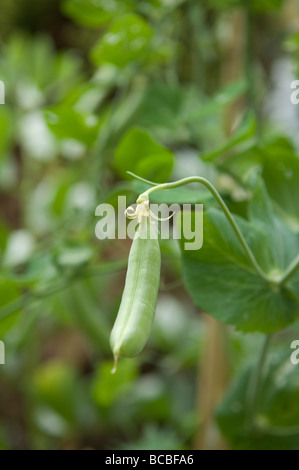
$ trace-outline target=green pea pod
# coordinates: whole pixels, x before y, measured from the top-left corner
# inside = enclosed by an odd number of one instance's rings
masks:
[[[150,333],[155,313],[158,295],[160,278],[161,257],[159,243],[157,237],[150,237],[150,226],[149,217],[142,216],[130,250],[125,286],[119,310],[110,338],[110,342],[113,352],[115,360],[115,366],[112,372],[115,372],[118,356],[133,357],[139,354],[143,349],[146,343]]]

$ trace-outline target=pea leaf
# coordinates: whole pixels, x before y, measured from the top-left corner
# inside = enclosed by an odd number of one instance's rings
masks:
[[[299,232],[299,208],[298,204],[299,196],[299,160],[292,146],[287,139],[279,138],[265,146],[263,153],[263,176],[270,196],[276,205],[282,218],[297,232]]]
[[[267,244],[263,248],[263,254],[264,262],[260,262],[268,272],[273,272],[277,271],[277,275],[281,275],[288,265],[292,262],[298,251],[298,236],[289,230],[283,221],[275,215],[271,201],[269,197],[262,179],[257,179],[252,174],[251,183],[253,187],[253,196],[248,208],[248,214],[250,219],[255,225],[261,229],[266,236]]]
[[[152,136],[145,130],[137,127],[131,129],[126,133],[116,149],[114,160],[114,165],[122,177],[128,179],[127,171],[131,171],[144,178],[154,180],[158,182],[167,180],[173,167],[173,154],[167,149],[154,140]]]
[[[126,14],[116,19],[111,25],[106,32],[95,45],[91,52],[91,58],[96,65],[100,65],[104,63],[111,63],[122,68],[133,62],[144,60],[144,57],[148,54],[153,33],[152,29],[147,22],[140,17],[134,14]]]
[[[225,216],[218,210],[211,209],[204,214],[203,235],[203,248],[198,251],[183,251],[183,270],[187,287],[194,301],[199,307],[219,320],[232,325],[243,331],[252,331],[271,332],[279,329],[294,321],[299,316],[299,305],[292,292],[290,286],[279,289],[269,283],[259,276],[251,265],[242,247]],[[271,219],[270,205],[266,211],[265,220],[261,221],[263,215],[258,206],[263,202],[265,209],[266,201],[262,201],[263,197],[259,188],[249,210],[250,222],[235,215],[235,219],[257,260],[266,273],[273,276],[280,275],[297,253],[299,249],[298,238],[280,221],[275,218]],[[278,232],[269,237],[272,229]]]

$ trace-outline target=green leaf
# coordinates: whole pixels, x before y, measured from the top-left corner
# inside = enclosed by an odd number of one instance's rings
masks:
[[[282,138],[278,138],[264,147],[263,152],[263,176],[270,196],[275,203],[280,215],[294,231],[299,232],[299,207],[298,203],[299,197],[299,160],[294,151],[293,147],[287,139]]]
[[[206,118],[214,114],[216,114],[222,111],[224,107],[230,104],[245,93],[247,88],[246,81],[242,80],[230,83],[224,87],[212,97],[205,102],[200,104],[197,108],[192,102],[192,109],[187,109],[184,114],[183,120],[190,123],[196,121]]]
[[[234,176],[239,180],[247,184],[249,178],[251,173],[255,173],[262,168],[263,155],[262,150],[260,145],[254,144],[248,148],[243,151],[239,151],[233,155],[232,155],[221,164],[221,169],[226,172]]]
[[[178,128],[182,114],[184,99],[184,91],[182,87],[172,86],[157,82],[149,85],[147,88],[140,110],[138,121],[144,127],[153,129],[157,132],[168,131],[175,132]]]
[[[128,179],[127,171],[131,171],[144,178],[154,180],[158,182],[167,180],[171,172],[174,163],[173,154],[167,149],[156,142],[153,138],[146,130],[139,128],[132,128],[123,137],[116,150],[114,160],[114,166],[122,177]]]
[[[109,0],[108,2],[103,0],[67,0],[63,2],[62,7],[63,12],[79,25],[95,28],[104,25],[114,18],[116,14],[121,14],[127,11],[133,6],[133,2],[128,0]]]
[[[201,155],[202,160],[211,161],[217,157],[240,144],[244,145],[245,144],[248,146],[255,142],[256,134],[256,122],[254,117],[252,114],[248,114],[245,118],[240,127],[228,140],[221,145],[215,149],[205,153]]]
[[[249,175],[257,170],[262,173],[269,195],[275,204],[275,208],[280,216],[294,231],[299,232],[299,208],[296,201],[299,199],[299,159],[296,154],[293,144],[286,137],[277,137],[269,139],[262,143],[257,144],[242,152],[237,153],[226,160],[222,166],[223,169],[228,171],[247,184]]]
[[[91,52],[91,58],[96,65],[100,65],[106,63],[111,63],[122,68],[137,61],[143,61],[149,52],[153,33],[152,29],[147,22],[140,17],[134,14],[126,14],[116,19],[111,25],[106,32],[95,45]]]
[[[267,193],[263,180],[260,178],[256,179],[252,174],[251,183],[253,190],[253,196],[248,208],[249,220],[262,230],[266,237],[267,245],[263,247],[263,252],[264,262],[261,261],[261,265],[269,272],[273,271],[273,275],[277,270],[277,275],[281,275],[283,272],[293,260],[298,251],[298,236],[289,230],[282,220],[276,216],[273,210],[272,203]]]
[[[219,320],[232,325],[245,332],[258,331],[267,333],[278,330],[292,322],[299,316],[299,304],[287,288],[279,289],[259,276],[251,265],[240,243],[223,213],[217,210],[210,210],[204,214],[203,233],[203,247],[197,251],[183,251],[183,270],[187,288],[196,305]],[[260,264],[268,274],[276,274],[276,266],[273,266],[272,248],[268,249],[269,241],[267,235],[261,226],[257,226],[256,221],[250,222],[235,216],[237,222],[244,236]],[[285,236],[283,248],[287,252],[288,239],[289,232],[285,232]],[[277,247],[281,250],[281,246]]]
[[[84,115],[75,110],[75,109],[64,106],[55,106],[45,111],[45,118],[48,125],[54,134],[60,139],[72,139],[83,143],[88,146],[91,146],[94,142],[97,136],[99,127],[99,122],[97,117],[93,115]]]

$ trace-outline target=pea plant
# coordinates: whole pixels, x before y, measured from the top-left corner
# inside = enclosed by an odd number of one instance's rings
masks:
[[[233,215],[213,185],[203,177],[190,177],[174,182],[154,185],[139,196],[137,202],[140,213],[140,231],[147,222],[149,211],[145,213],[140,209],[145,203],[148,207],[150,195],[155,191],[172,189],[194,182],[200,183],[207,187],[222,209],[206,210],[204,220],[204,247],[197,252],[182,252],[184,279],[188,290],[196,305],[219,320],[231,325],[244,332],[260,332],[265,334],[259,358],[242,377],[242,390],[239,381],[219,409],[218,418],[220,425],[239,445],[244,438],[265,445],[265,438],[274,443],[281,437],[291,436],[290,442],[295,442],[299,431],[294,420],[295,427],[277,427],[274,414],[276,403],[275,390],[269,388],[273,366],[268,370],[268,352],[272,334],[296,321],[299,313],[298,295],[299,265],[299,237],[274,211],[262,177],[251,177],[252,196],[248,209],[248,219]],[[145,345],[155,309],[160,268],[160,257],[156,241],[140,240],[140,233],[136,232],[138,242],[134,240],[129,260],[126,284],[119,313],[112,334],[112,345],[116,360],[119,355],[136,356]],[[282,374],[297,374],[296,370],[290,363],[289,353],[287,349],[279,360],[274,361]],[[232,428],[231,422],[239,424]],[[273,397],[267,398],[269,391]],[[238,400],[235,407],[233,400]],[[289,415],[291,420],[292,410]]]

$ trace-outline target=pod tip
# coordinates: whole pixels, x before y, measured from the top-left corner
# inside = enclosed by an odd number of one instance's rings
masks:
[[[115,374],[117,370],[118,359],[118,355],[114,355],[114,365],[112,371],[111,369],[111,374]]]

